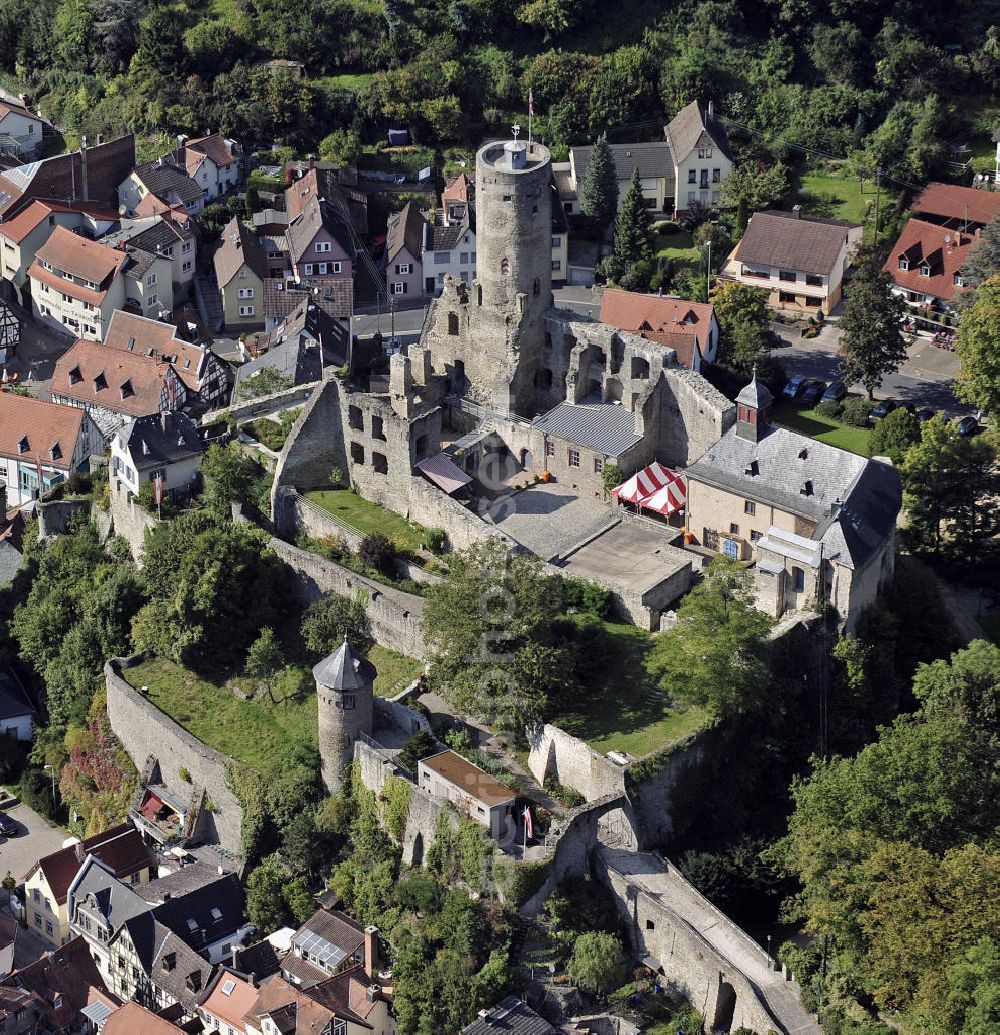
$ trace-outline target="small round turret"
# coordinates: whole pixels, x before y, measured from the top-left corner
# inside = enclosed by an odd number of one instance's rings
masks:
[[[323,783],[332,795],[338,793],[342,788],[344,771],[353,759],[354,744],[361,732],[370,736],[373,731],[373,686],[377,673],[373,665],[352,650],[345,635],[343,643],[336,651],[320,662],[313,669],[317,695],[319,739]]]

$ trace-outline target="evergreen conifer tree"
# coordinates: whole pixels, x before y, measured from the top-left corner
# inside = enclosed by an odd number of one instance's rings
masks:
[[[638,169],[635,169],[616,223],[612,256],[627,268],[643,262],[650,262],[653,258],[654,252],[651,214],[645,206]]]
[[[597,141],[586,170],[580,190],[580,203],[582,213],[592,219],[602,230],[611,224],[617,209],[619,195],[615,162],[605,136],[602,135]]]

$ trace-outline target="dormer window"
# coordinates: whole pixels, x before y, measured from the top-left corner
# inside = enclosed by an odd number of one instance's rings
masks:
[[[904,257],[899,257],[899,269],[903,271],[909,271],[909,264],[908,260]]]
[[[922,264],[920,267],[920,272],[921,276],[929,278],[931,274],[930,266],[926,264]]]
[[[135,395],[134,389],[130,378],[124,381],[120,386],[121,398],[124,400]]]
[[[100,391],[106,389],[108,387],[105,375],[103,371],[101,371],[94,377],[94,385],[95,391]]]
[[[757,460],[753,460],[745,467],[745,475],[752,477],[756,477],[759,473],[759,464]]]
[[[811,480],[806,480],[800,490],[800,494],[807,496],[813,496],[813,484]]]
[[[964,279],[960,274],[956,273],[953,278],[955,286],[964,287]]]
[[[62,453],[61,448],[58,442],[55,442],[49,450],[50,460],[56,461],[62,458]]]
[[[197,992],[201,989],[202,977],[200,971],[194,971],[189,974],[186,979],[186,985],[189,990],[193,992]]]
[[[129,337],[127,343],[127,350],[131,352],[135,345],[135,337]]]
[[[70,384],[76,384],[82,380],[82,374],[78,365],[72,368],[69,372],[69,378]]]
[[[18,450],[20,454],[24,454],[28,452],[30,448],[28,437],[25,435],[18,441]]]
[[[164,972],[169,972],[173,970],[176,964],[176,954],[172,952],[164,955],[162,959],[161,967]]]

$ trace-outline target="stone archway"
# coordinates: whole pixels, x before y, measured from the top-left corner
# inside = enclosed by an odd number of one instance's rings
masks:
[[[736,1005],[737,998],[735,988],[720,974],[719,988],[712,1027],[713,1032],[727,1032],[731,1031]]]

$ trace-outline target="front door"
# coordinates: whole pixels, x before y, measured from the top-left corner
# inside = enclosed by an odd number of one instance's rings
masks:
[[[434,277],[425,277],[425,294],[429,296],[434,296],[436,285]]]

